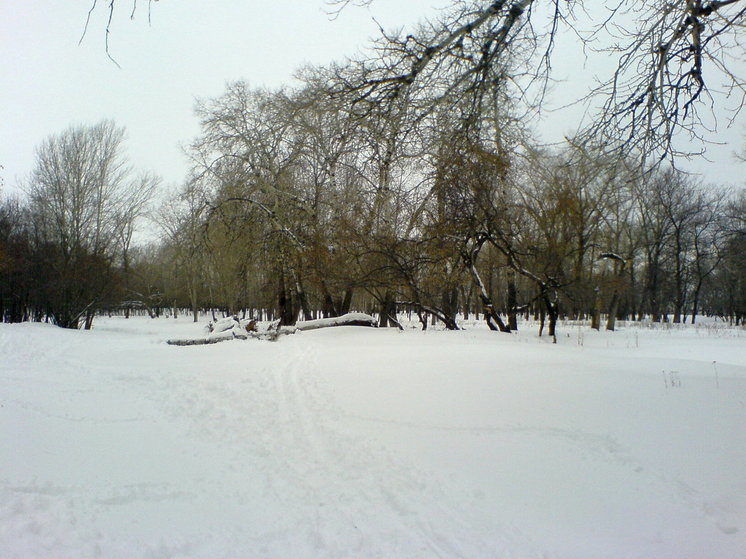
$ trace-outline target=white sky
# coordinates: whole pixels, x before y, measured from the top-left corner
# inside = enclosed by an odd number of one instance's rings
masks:
[[[219,96],[227,82],[244,79],[254,85],[279,86],[291,82],[293,72],[306,63],[323,64],[356,54],[378,30],[373,18],[387,28],[409,25],[432,12],[434,6],[448,5],[447,0],[375,0],[371,8],[348,7],[335,21],[328,18],[323,0],[162,0],[152,6],[152,25],[148,25],[147,0],[140,0],[134,21],[129,20],[131,1],[118,0],[109,46],[121,69],[107,59],[103,40],[108,1],[100,0],[84,42],[78,46],[91,0],[42,1],[0,0],[0,164],[6,192],[14,191],[19,180],[32,170],[35,147],[46,137],[73,124],[93,124],[107,117],[128,128],[127,150],[135,167],[162,175],[166,184],[179,184],[186,174],[187,162],[180,149],[200,132],[192,110],[195,98]],[[712,163],[702,161],[683,166],[705,175],[707,182],[743,184],[744,167],[732,155],[745,144],[746,121],[743,114],[731,129],[723,131],[717,137],[727,145],[708,150]],[[554,89],[554,100],[560,104],[580,72],[588,76],[596,71],[582,65],[582,60],[568,50],[555,63],[556,77],[568,80]],[[537,127],[547,141],[572,132],[580,117],[570,112],[550,115],[546,123]]]

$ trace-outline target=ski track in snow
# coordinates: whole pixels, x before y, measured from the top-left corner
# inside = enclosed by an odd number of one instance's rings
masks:
[[[583,394],[598,377],[538,373],[459,378],[441,374],[432,363],[388,374],[374,362],[379,350],[366,345],[365,333],[302,333],[277,342],[252,341],[184,348],[167,347],[150,321],[141,322],[147,331],[113,320],[98,333],[66,332],[49,327],[0,325],[0,383],[0,444],[11,450],[0,458],[0,556],[4,559],[246,557],[537,559],[632,558],[744,559],[746,520],[746,462],[713,465],[695,458],[675,470],[648,450],[659,439],[630,438],[629,427],[616,425],[612,430],[564,415],[562,390]],[[675,429],[685,407],[725,396],[699,386],[707,379],[700,361],[650,359],[650,374],[636,385],[657,391],[648,404],[671,406],[660,415]],[[723,401],[732,416],[743,418],[744,365],[722,365],[723,384],[737,391]],[[489,393],[496,377],[500,382],[495,397],[498,412],[458,407],[459,388],[477,381],[476,394]],[[504,391],[517,388],[541,401],[538,417],[510,411],[511,399]],[[611,499],[609,511],[641,533],[613,532],[615,520],[593,517],[591,511],[603,511],[603,498]],[[683,386],[672,390],[658,377],[661,366],[680,371]],[[712,491],[689,471],[704,467],[707,475],[727,469]],[[392,355],[406,359],[409,349],[396,334],[371,332],[390,339]],[[611,389],[619,387],[631,410],[637,404],[627,385],[612,377]],[[639,423],[659,434],[654,413],[640,411]],[[640,517],[669,514],[659,525],[628,517],[638,505]],[[744,434],[725,432],[722,444],[742,444]],[[344,361],[362,341],[359,350],[371,363]],[[466,338],[466,355],[481,347],[478,336]],[[451,412],[433,413],[428,398],[441,407],[455,406]],[[560,368],[565,355],[582,349],[558,347]],[[338,345],[353,344],[346,354],[336,355]],[[416,354],[427,361],[429,345]],[[437,348],[433,363],[449,350]],[[439,462],[441,443],[448,454]],[[555,351],[540,344],[531,350]],[[589,406],[579,395],[578,407]]]
[[[428,483],[424,474],[399,465],[383,448],[374,448],[370,445],[337,432],[324,417],[335,407],[330,400],[322,396],[312,373],[317,362],[317,350],[306,347],[291,357],[289,364],[274,375],[279,405],[279,422],[289,428],[284,430],[284,450],[294,457],[287,463],[292,478],[305,480],[304,488],[319,502],[320,508],[333,511],[330,523],[329,513],[319,511],[314,518],[313,527],[319,546],[326,547],[339,536],[339,524],[347,524],[353,536],[347,544],[335,551],[343,557],[348,549],[365,549],[364,530],[393,524],[375,538],[379,546],[389,541],[393,545],[379,549],[380,556],[396,556],[429,553],[436,557],[470,557],[476,548],[482,556],[487,556],[496,549],[475,540],[473,530],[463,519],[468,517],[468,513],[453,506],[444,506],[448,502],[433,483]],[[421,521],[419,516],[429,516],[435,511],[448,529]],[[359,471],[365,466],[377,468],[374,472]],[[343,493],[336,480],[346,481]],[[377,511],[378,518],[371,518],[370,511]],[[420,541],[420,550],[411,544]],[[465,550],[464,542],[470,542]]]

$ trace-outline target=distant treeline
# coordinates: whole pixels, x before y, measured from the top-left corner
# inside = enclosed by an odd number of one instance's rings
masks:
[[[288,324],[300,318],[332,317],[354,309],[378,314],[381,325],[396,325],[397,310],[419,313],[424,326],[433,319],[457,329],[459,316],[479,315],[495,330],[515,330],[521,315],[546,321],[551,335],[558,317],[589,318],[595,327],[613,329],[615,318],[694,323],[698,314],[717,315],[741,324],[746,316],[746,196],[703,184],[673,169],[639,173],[628,162],[574,147],[552,153],[536,150],[508,158],[500,150],[501,145],[440,128],[433,138],[402,139],[403,132],[383,118],[364,127],[348,114],[325,114],[289,98],[236,87],[202,112],[204,133],[196,147],[207,162],[176,195],[156,210],[145,211],[158,181],[146,175],[135,176],[120,153],[123,131],[107,121],[91,128],[72,128],[40,145],[25,198],[0,200],[0,316],[4,322],[49,321],[68,328],[91,327],[97,312],[146,312],[153,316],[187,307],[195,316],[204,309],[219,309],[226,314],[247,314]],[[131,246],[136,223],[147,213],[164,235],[149,246]],[[496,135],[501,124],[495,120],[488,138]]]

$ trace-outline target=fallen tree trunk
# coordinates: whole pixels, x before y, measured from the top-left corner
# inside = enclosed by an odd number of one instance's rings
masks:
[[[299,321],[294,327],[278,326],[274,325],[263,331],[256,330],[256,321],[251,321],[245,327],[237,323],[231,328],[218,332],[212,333],[204,338],[188,339],[175,339],[167,340],[166,344],[180,346],[208,345],[231,340],[237,340],[258,339],[274,341],[280,336],[292,334],[301,331],[340,326],[360,326],[371,327],[376,325],[376,319],[369,315],[361,313],[349,313],[342,316],[333,318],[305,321]],[[226,318],[222,323],[228,323]]]
[[[188,339],[176,339],[166,340],[168,345],[184,346],[205,345],[213,344],[233,340],[261,339],[266,340],[275,341],[279,336],[293,334],[298,330],[293,327],[282,327],[279,329],[272,329],[262,332],[236,332],[232,330],[213,336],[209,336],[204,338]]]
[[[219,338],[209,338],[187,339],[171,339],[166,342],[168,345],[183,346],[206,345],[213,344],[234,339],[241,339],[239,338]]]
[[[348,313],[341,316],[314,320],[302,321],[298,321],[295,326],[299,330],[303,331],[329,327],[346,326],[353,326],[376,327],[377,321],[373,316],[362,313]]]
[[[236,339],[240,339],[244,340],[248,338],[251,333],[237,327],[211,334],[203,338],[187,339],[173,339],[167,340],[167,344],[180,346],[203,345],[213,344]]]

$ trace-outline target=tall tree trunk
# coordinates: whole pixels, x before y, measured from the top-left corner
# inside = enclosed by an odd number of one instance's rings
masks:
[[[591,323],[591,328],[596,330],[600,330],[600,320],[602,300],[601,295],[601,290],[597,285],[594,289],[594,302]]]
[[[544,308],[539,309],[539,328],[538,335],[540,338],[543,334],[543,333],[545,326],[546,316],[546,312]]]
[[[295,284],[296,286],[296,293],[299,305],[305,321],[314,319],[313,318],[308,300],[307,295],[299,278],[296,278]]]
[[[647,278],[645,289],[649,305],[648,310],[651,316],[653,322],[661,322],[660,308],[658,298],[658,279],[659,274],[658,267],[659,257],[655,254],[649,254],[647,258]]]
[[[674,306],[673,323],[679,324],[682,321],[683,307],[680,302],[681,301],[676,300]]]
[[[692,311],[691,315],[692,319],[692,324],[695,324],[696,318],[698,311],[698,307],[701,289],[702,285],[701,279],[697,284],[692,295]]]
[[[553,343],[557,343],[556,333],[556,329],[559,313],[556,301],[552,301],[552,300],[548,293],[544,292],[542,297],[545,303],[548,319],[549,317],[548,331],[548,335],[553,338]]]
[[[448,318],[446,324],[449,329],[451,329],[450,325],[454,325],[458,311],[459,296],[457,286],[449,289],[444,290],[442,294],[442,303],[443,315]]]
[[[620,298],[620,290],[624,279],[627,262],[628,261],[613,253],[601,254],[601,258],[611,258],[615,260],[614,264],[615,272],[615,279],[610,300],[606,325],[606,331],[614,331]]]
[[[468,287],[462,285],[460,288],[461,292],[462,312],[464,320],[468,320],[470,316],[472,309],[472,303],[473,285],[470,284]]]
[[[190,289],[190,299],[191,307],[193,318],[194,323],[198,322],[199,316],[198,300],[197,287],[196,279],[193,278],[191,282]]]
[[[516,331],[518,330],[517,319],[517,294],[515,276],[515,271],[511,269],[508,269],[507,274],[507,293],[508,315],[508,326],[511,330]]]
[[[397,313],[397,307],[393,292],[387,291],[383,299],[380,303],[379,327],[385,328],[386,327],[395,327],[402,328],[396,317]]]
[[[345,289],[344,295],[338,310],[340,315],[346,314],[350,312],[351,305],[353,294],[353,287],[349,287]]]
[[[293,310],[292,298],[286,288],[286,284],[284,275],[281,271],[279,275],[278,296],[278,305],[279,323],[281,326],[292,325],[295,323],[295,314]]]
[[[340,314],[337,310],[334,300],[324,279],[322,278],[320,282],[321,287],[323,295],[323,300],[322,311],[324,318],[329,318],[339,316]]]
[[[93,310],[88,310],[85,315],[84,329],[87,330],[91,330],[92,328],[94,317],[95,314]]]
[[[614,331],[615,327],[616,319],[618,311],[619,298],[619,294],[615,291],[612,295],[611,300],[609,307],[607,319],[605,329],[608,331]]]

